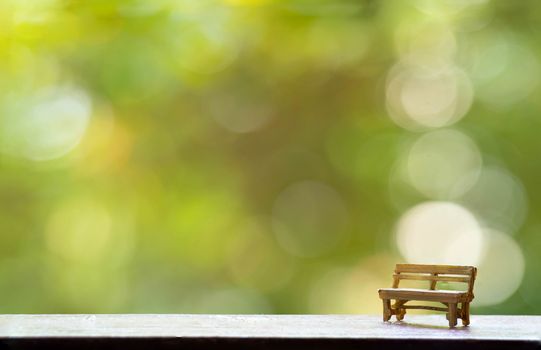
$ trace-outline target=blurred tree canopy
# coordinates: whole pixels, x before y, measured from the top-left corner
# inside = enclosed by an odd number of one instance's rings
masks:
[[[477,313],[540,313],[541,221],[534,215],[540,208],[540,110],[541,6],[537,1],[485,0],[362,0],[190,0],[40,1],[0,0],[0,292],[2,313],[112,313],[116,312],[185,313],[379,313],[380,305],[375,289],[389,285],[394,264],[400,261],[475,264],[480,265]]]

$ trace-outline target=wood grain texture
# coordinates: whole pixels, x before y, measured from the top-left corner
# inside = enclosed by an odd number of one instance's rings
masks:
[[[387,299],[408,300],[431,301],[454,302],[459,302],[468,298],[468,293],[460,291],[438,290],[427,290],[421,289],[401,288],[397,289],[391,288],[379,288],[379,294],[382,298]]]
[[[392,278],[397,278],[401,280],[416,280],[420,281],[427,280],[431,281],[435,287],[435,282],[441,281],[444,282],[456,282],[469,283],[470,279],[469,277],[463,277],[439,275],[424,275],[402,274],[394,274]],[[431,287],[430,289],[435,289]]]
[[[442,274],[465,275],[470,275],[477,269],[472,266],[446,265],[437,265],[415,264],[397,264],[395,270],[396,273],[424,273],[429,274],[433,273]]]
[[[448,329],[445,319],[436,315],[419,315],[409,316],[406,322],[382,322],[380,316],[342,315],[0,315],[0,349],[91,348],[142,348],[165,349],[182,348],[205,349],[293,349],[379,349],[397,345],[420,349],[436,348],[485,349],[541,349],[541,316],[472,316],[473,326]]]

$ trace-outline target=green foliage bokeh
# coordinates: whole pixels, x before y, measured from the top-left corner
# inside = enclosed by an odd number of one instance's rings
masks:
[[[414,45],[438,46],[409,34],[425,22],[451,29],[455,38],[453,54],[458,63],[467,62],[481,43],[504,37],[528,52],[508,73],[486,85],[473,83],[475,97],[467,115],[453,126],[473,138],[487,163],[506,167],[523,185],[529,207],[522,224],[513,233],[524,255],[525,273],[519,289],[505,302],[473,310],[485,313],[540,313],[541,223],[538,219],[541,165],[538,155],[541,148],[538,60],[541,56],[539,5],[536,1],[474,1],[464,10],[464,1],[403,1],[201,0],[29,1],[1,0],[0,11],[0,313],[201,313],[300,313],[333,312],[370,313],[379,311],[376,288],[390,285],[393,264],[403,259],[394,244],[393,229],[402,212],[428,198],[410,187],[393,188],[391,177],[404,149],[421,134],[393,123],[386,105],[386,79],[404,47]],[[467,73],[483,77],[485,66]]]

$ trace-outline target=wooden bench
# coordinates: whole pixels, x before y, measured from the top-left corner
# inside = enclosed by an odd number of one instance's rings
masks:
[[[406,309],[426,309],[447,312],[447,318],[449,322],[449,327],[454,327],[457,323],[457,318],[461,319],[464,326],[468,326],[470,322],[469,313],[469,305],[474,297],[473,290],[477,269],[472,266],[434,265],[404,264],[397,264],[395,270],[393,277],[393,284],[392,288],[383,288],[378,290],[379,296],[383,302],[383,321],[389,321],[392,315],[396,316],[397,320],[402,320],[406,313]],[[467,284],[467,291],[443,290],[436,289],[437,282],[459,282]],[[427,289],[398,288],[401,280],[405,280],[428,281]],[[411,301],[426,301],[442,303],[445,307],[441,307],[421,305],[405,305]],[[395,302],[391,307],[391,300],[395,300]],[[460,308],[456,305],[460,304]]]

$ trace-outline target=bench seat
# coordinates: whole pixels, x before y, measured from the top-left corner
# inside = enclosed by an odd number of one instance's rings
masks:
[[[383,288],[378,290],[381,299],[409,300],[430,301],[447,302],[463,302],[468,301],[469,296],[468,292],[445,290],[430,290],[422,289],[400,288]]]

